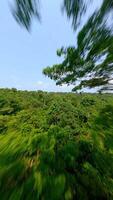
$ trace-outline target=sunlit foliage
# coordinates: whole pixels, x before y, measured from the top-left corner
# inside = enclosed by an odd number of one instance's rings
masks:
[[[0,200],[20,200],[24,199],[35,200],[41,199],[48,200],[71,200],[73,199],[90,200],[100,199],[113,200],[113,96],[109,94],[71,94],[66,93],[64,94],[56,93],[17,91],[14,89],[10,90],[6,89],[1,89],[0,92]]]

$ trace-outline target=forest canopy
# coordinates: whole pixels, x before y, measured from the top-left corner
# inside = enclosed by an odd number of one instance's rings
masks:
[[[113,200],[113,94],[109,93],[105,94],[99,93],[62,93],[35,91],[21,91],[14,88],[10,89],[0,89],[0,200],[74,200]],[[113,4],[113,0],[103,0],[99,7],[92,13],[83,26],[81,22],[88,11],[88,6],[94,0],[63,0],[62,5],[62,12],[66,12],[67,18],[71,20],[73,30],[77,33],[77,44],[72,46],[62,47],[56,51],[59,57],[63,56],[63,61],[59,64],[47,67],[43,70],[43,74],[56,81],[56,85],[68,84],[73,85],[73,92],[85,88],[93,88],[97,87],[100,91],[105,90],[112,90],[113,78],[113,28],[112,24]],[[23,26],[29,31],[32,24],[33,17],[38,18],[39,22],[42,15],[40,11],[40,2],[35,0],[14,0],[14,5],[11,7],[13,15],[19,24]]]
[[[83,200],[93,200],[98,199],[113,200],[113,117],[113,94],[88,94],[58,93],[36,92],[18,91],[15,89],[0,89],[0,199],[3,200],[16,199],[21,200],[25,199],[34,200],[44,199],[45,200],[70,200],[74,199]]]

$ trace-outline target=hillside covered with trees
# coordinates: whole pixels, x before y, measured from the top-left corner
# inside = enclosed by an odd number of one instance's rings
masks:
[[[66,40],[62,46],[62,38],[66,38],[66,27],[55,22],[59,20],[57,11],[55,19],[51,14],[47,25],[49,31],[47,34],[47,29],[43,29],[35,39],[37,45],[41,44],[38,51],[31,45],[33,41],[29,37],[29,41],[26,40],[27,36],[20,38],[20,31],[9,25],[8,17],[3,25],[8,25],[8,31],[4,31],[1,23],[2,36],[1,41],[1,49],[5,51],[0,54],[4,57],[0,65],[2,68],[7,67],[4,74],[3,81],[0,82],[4,86],[4,80],[8,85],[7,87],[11,88],[11,81],[14,81],[14,87],[23,88],[27,79],[25,74],[31,79],[31,74],[28,67],[34,67],[33,62],[36,55],[36,61],[35,65],[40,66],[40,64],[49,54],[43,52],[42,46],[50,53],[49,43],[54,47],[54,43],[55,34],[62,28],[64,32],[58,34],[61,38],[61,44],[60,48],[56,50],[57,56],[61,57],[59,63],[52,64],[51,55],[46,66],[43,66],[42,72],[47,77],[55,81],[56,85],[69,85],[73,86],[72,91],[77,93],[62,93],[35,91],[22,91],[14,88],[10,89],[0,89],[0,200],[113,200],[113,94],[110,93],[113,91],[113,0],[104,0],[100,1],[86,0],[62,0],[60,9],[71,23],[73,32],[75,33],[75,42],[72,46],[69,33],[68,36],[69,44],[65,47]],[[9,3],[9,8],[16,22],[30,32],[34,17],[41,23],[41,18],[45,12],[50,13],[49,9],[44,9],[41,15],[41,1],[37,0],[14,0]],[[80,92],[85,91],[84,88],[89,89],[94,89],[99,92],[92,94]],[[17,42],[13,52],[12,40]],[[8,41],[11,41],[8,53],[5,52],[8,47]],[[55,15],[56,4],[51,9]],[[45,79],[39,78],[39,84],[44,82]],[[51,20],[55,23],[55,30],[52,25]],[[19,71],[16,78],[14,71]],[[20,42],[24,46],[17,46]],[[42,40],[48,36],[45,42]],[[8,63],[11,57],[11,64]],[[3,3],[1,8],[5,8]],[[26,72],[23,70],[27,66]],[[18,80],[18,76],[23,78]],[[14,72],[10,67],[13,66]],[[15,61],[18,56],[18,62]],[[22,87],[19,86],[21,81]],[[101,2],[97,4],[93,2]],[[23,50],[23,54],[19,54]],[[48,87],[46,91],[50,91]],[[33,86],[35,82],[33,79]]]
[[[81,200],[101,200],[113,199],[113,94],[84,94],[62,93],[50,93],[38,91],[36,92],[18,91],[15,89],[0,89],[0,199],[3,200],[40,200],[70,200],[74,199]]]

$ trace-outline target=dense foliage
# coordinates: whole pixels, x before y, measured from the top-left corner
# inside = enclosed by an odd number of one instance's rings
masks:
[[[113,200],[113,95],[107,94],[77,94],[67,93],[63,94],[57,93],[36,92],[18,91],[15,89],[0,89],[0,200],[21,200],[25,199],[34,200],[42,199],[40,200],[70,200],[74,199],[83,200],[96,200],[98,199]]]

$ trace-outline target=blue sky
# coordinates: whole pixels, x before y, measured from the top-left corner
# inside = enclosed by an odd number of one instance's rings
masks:
[[[23,28],[20,27],[15,21],[12,16],[9,8],[9,4],[7,0],[1,0],[0,3],[0,87],[6,87],[10,88],[14,87],[19,89],[36,90],[59,91],[69,91],[70,89],[65,86],[61,87],[55,86],[55,82],[50,80],[50,79],[45,77],[42,73],[42,69],[47,66],[60,62],[60,59],[56,55],[56,50],[62,46],[67,46],[71,44],[75,44],[76,37],[71,28],[71,24],[67,23],[66,17],[62,16],[60,8],[62,1],[60,0],[56,0],[52,1],[48,0],[42,0],[41,7],[42,21],[40,25],[37,21],[33,21],[32,29],[30,34]]]
[[[41,7],[42,20],[41,24],[34,20],[32,26],[31,32],[30,34],[23,28],[18,25],[15,21],[11,14],[9,6],[9,0],[0,0],[0,88],[4,88],[6,87],[11,88],[13,87],[18,89],[27,90],[35,90],[58,91],[71,91],[71,87],[63,86],[61,87],[55,86],[55,82],[45,77],[42,73],[43,68],[60,62],[60,59],[56,55],[56,50],[62,46],[72,45],[76,44],[76,35],[73,31],[71,27],[71,23],[67,21],[66,17],[61,14],[61,9],[62,0],[42,0]]]

